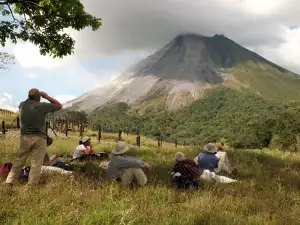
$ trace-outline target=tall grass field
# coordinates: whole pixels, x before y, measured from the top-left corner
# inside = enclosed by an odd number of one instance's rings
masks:
[[[181,147],[175,148],[173,144],[164,143],[162,148],[158,150],[156,141],[141,137],[141,148],[132,147],[131,154],[143,159],[152,166],[152,172],[148,174],[149,182],[147,186],[137,190],[127,190],[123,188],[116,182],[109,182],[104,179],[105,171],[99,168],[99,163],[88,163],[83,166],[84,170],[76,170],[74,179],[67,178],[60,175],[42,176],[40,187],[34,188],[28,188],[25,183],[21,182],[10,188],[2,183],[0,187],[0,224],[68,224],[72,225],[81,224],[194,224],[300,224],[300,189],[300,154],[267,149],[261,150],[250,150],[228,149],[229,159],[237,167],[239,183],[230,184],[202,183],[199,190],[175,190],[171,188],[170,173],[175,162],[174,156],[177,151],[183,151],[188,158],[193,158],[203,149],[199,147],[195,148]],[[0,163],[13,162],[19,143],[18,138],[1,138],[0,143]],[[79,137],[74,134],[67,138],[55,139],[53,145],[49,147],[48,152],[53,153],[59,152],[70,153],[78,145]],[[92,140],[95,151],[102,151],[110,153],[115,144],[117,135],[104,134],[101,143],[97,143],[96,136]],[[135,137],[123,135],[124,140],[131,144],[135,143]],[[6,176],[1,176],[1,182],[5,181]],[[88,135],[95,136],[91,131]]]

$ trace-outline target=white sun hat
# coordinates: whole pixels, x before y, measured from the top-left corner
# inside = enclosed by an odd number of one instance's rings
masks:
[[[116,146],[112,151],[113,154],[117,155],[122,154],[128,151],[129,150],[129,146],[124,142],[123,141],[119,141],[116,145]]]
[[[82,137],[82,141],[83,143],[91,140],[91,138],[87,136],[86,135],[83,139]]]
[[[217,146],[216,145],[212,143],[208,143],[208,144],[204,146],[204,151],[215,154],[216,152],[217,154]]]

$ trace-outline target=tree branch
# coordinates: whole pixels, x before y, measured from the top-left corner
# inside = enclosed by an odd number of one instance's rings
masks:
[[[22,3],[20,4],[25,3],[35,5],[41,7],[40,5],[34,2],[30,1],[23,0],[19,1],[15,0],[17,1],[15,1],[12,3],[9,4]],[[0,5],[6,5],[10,3],[7,1],[0,1]]]
[[[18,21],[20,24],[20,21],[16,19],[12,10],[9,4],[7,4],[7,5],[12,16],[14,20],[14,21]]]

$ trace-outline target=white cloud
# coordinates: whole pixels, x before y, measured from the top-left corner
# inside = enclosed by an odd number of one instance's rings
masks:
[[[36,46],[30,43],[19,43],[13,46],[13,52],[19,64],[24,68],[33,68],[52,69],[61,67],[67,63],[70,63],[74,57],[73,56],[69,56],[63,59],[58,58],[54,59],[52,57],[48,56],[49,55],[45,56],[40,55],[38,46]]]
[[[36,79],[38,76],[34,73],[33,73],[24,74],[26,75],[24,76],[30,79]]]
[[[282,5],[287,1],[285,0],[263,0],[265,1],[259,0],[242,0],[244,1],[239,1],[239,3],[244,12],[252,13],[259,16],[264,16],[272,14],[278,11]],[[236,0],[234,0],[232,4],[237,3]]]
[[[300,27],[300,15],[298,11],[300,0],[203,0],[199,1],[177,0],[155,0],[149,1],[129,0],[125,1],[109,0],[82,0],[87,10],[94,15],[103,18],[103,25],[98,32],[93,32],[89,29],[78,32],[67,30],[70,35],[76,39],[75,55],[60,59],[53,59],[49,56],[40,56],[37,46],[26,43],[20,43],[11,48],[20,64],[23,68],[41,68],[46,69],[61,68],[67,65],[76,65],[77,60],[82,60],[109,55],[117,59],[122,65],[114,73],[121,72],[125,68],[140,59],[142,55],[146,56],[169,42],[172,38],[181,33],[191,32],[211,36],[215,34],[223,34],[242,45],[253,49],[267,58],[296,71],[300,71],[300,61],[298,62],[299,55],[297,49],[294,45],[296,41],[300,39],[300,33],[295,31],[291,32],[287,31],[290,26]]]
[[[69,94],[60,94],[62,95],[58,95],[53,98],[57,99],[61,104],[62,102],[62,104],[67,102],[76,98],[76,96]]]
[[[0,93],[0,109],[4,109],[9,110],[15,112],[19,111],[18,110],[18,105],[21,103],[19,102],[14,103],[12,100],[12,95],[7,93]],[[76,98],[76,96],[69,94],[63,94],[53,97],[63,104],[64,103],[65,103]],[[43,102],[49,102],[44,99],[40,100]]]
[[[300,54],[300,28],[290,29],[286,28],[284,32],[285,42],[284,42],[278,46],[280,47],[276,48],[262,47],[257,49],[253,49],[255,50],[262,53],[265,57],[272,61],[276,63],[282,64],[284,66],[289,68],[295,72],[299,74],[300,74],[300,60],[299,62]]]
[[[293,39],[293,35],[300,40],[299,34],[286,32],[286,29],[293,26],[300,27],[300,15],[297,10],[300,6],[300,0],[204,0],[198,1],[176,0],[157,0],[147,1],[129,0],[125,1],[109,0],[102,0],[98,1],[90,0],[82,0],[87,10],[94,15],[103,18],[103,25],[98,32],[94,32],[87,30],[76,34],[76,49],[78,54],[77,58],[88,58],[93,57],[98,54],[103,55],[112,55],[116,57],[125,52],[131,52],[135,53],[139,51],[150,53],[163,46],[180,33],[196,33],[209,36],[216,34],[223,34],[244,46],[257,50],[259,54],[264,54],[269,59],[273,59],[272,55],[266,54],[266,49],[273,51],[281,51],[277,59],[277,63],[284,65],[290,69],[295,67],[293,60],[287,60],[285,57],[291,53],[287,50],[293,47],[289,40]],[[296,69],[300,72],[300,65],[298,64]]]
[[[0,109],[4,109],[12,111],[17,112],[18,110],[17,104],[14,104],[12,101],[12,95],[11,95],[7,93],[3,93],[1,94],[0,92]]]

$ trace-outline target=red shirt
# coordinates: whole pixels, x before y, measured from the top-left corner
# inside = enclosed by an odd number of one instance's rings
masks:
[[[173,172],[178,172],[182,175],[184,176],[188,176],[194,178],[199,178],[202,172],[194,161],[189,159],[184,159],[186,160],[177,161],[173,168]]]

